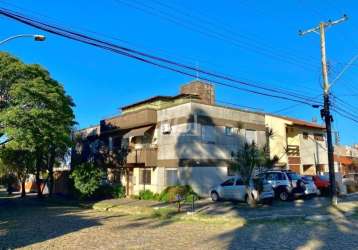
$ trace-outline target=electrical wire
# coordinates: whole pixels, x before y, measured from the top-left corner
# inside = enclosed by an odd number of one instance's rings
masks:
[[[51,25],[28,18],[3,8],[0,8],[0,13],[10,18],[31,26],[41,29],[48,32],[75,40],[108,50],[122,55],[166,69],[192,77],[197,77],[195,74],[186,72],[184,70],[198,71],[198,69],[188,66],[155,56],[154,56],[128,48],[103,41],[88,36]],[[311,106],[317,102],[307,99],[301,100],[289,98],[284,96],[280,96],[276,94],[263,93],[261,92],[242,88],[226,83],[204,77],[200,77],[201,79],[221,85],[256,94],[271,97],[287,100],[303,103]],[[254,86],[255,85],[226,77],[199,70],[199,72],[212,76],[250,86]],[[167,63],[173,65],[171,66],[163,65],[159,63]],[[150,58],[160,62],[151,61]],[[181,69],[174,68],[173,66],[177,67],[181,67]],[[268,88],[264,88],[265,90],[269,90]],[[276,92],[278,90],[270,90]],[[298,99],[300,97],[294,96]]]
[[[254,45],[245,41],[239,40],[236,38],[228,37],[217,31],[211,29],[211,27],[201,27],[196,24],[192,24],[176,18],[171,14],[164,12],[156,12],[156,10],[142,2],[137,4],[135,1],[115,0],[116,2],[121,3],[131,8],[139,10],[148,14],[158,16],[163,19],[170,22],[180,25],[190,30],[212,38],[218,39],[229,43],[237,47],[244,48],[254,52],[276,60],[283,61],[310,71],[313,69],[314,71],[317,67],[316,68],[315,64],[310,64],[308,61],[300,62],[296,59],[292,59],[285,55],[280,55],[265,48]]]

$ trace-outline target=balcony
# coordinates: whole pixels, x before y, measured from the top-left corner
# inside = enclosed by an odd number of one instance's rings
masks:
[[[128,153],[127,158],[127,164],[144,164],[144,166],[149,167],[153,167],[157,165],[157,149],[155,148],[146,148],[142,149],[133,149]]]
[[[157,120],[156,110],[146,109],[145,110],[141,110],[136,112],[125,114],[107,119],[103,120],[101,120],[100,125],[100,133],[112,131],[118,129],[126,129],[133,128],[155,124],[156,124]]]
[[[295,145],[288,145],[287,148],[287,155],[290,156],[294,156],[299,157],[300,155],[300,151],[299,146]]]

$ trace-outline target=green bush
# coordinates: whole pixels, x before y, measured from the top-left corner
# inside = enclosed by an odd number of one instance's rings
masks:
[[[139,199],[144,200],[158,200],[159,198],[159,194],[156,194],[149,190],[141,190],[139,193]]]
[[[79,191],[81,197],[86,198],[87,198],[93,195],[100,186],[101,177],[104,175],[103,171],[101,170],[93,164],[89,163],[83,163],[83,164],[76,166],[72,173],[71,173],[70,177],[74,182],[74,186],[77,191]]]
[[[109,199],[114,197],[114,187],[108,184],[103,184],[105,185],[100,185],[91,196],[91,198],[98,199]]]
[[[116,198],[124,198],[126,194],[126,192],[125,187],[120,184],[118,184],[114,186],[113,191],[113,196]]]
[[[191,187],[192,186],[186,185],[177,185],[175,186],[169,186],[165,189],[162,192],[159,196],[159,200],[162,201],[169,202],[173,202],[177,200],[177,195],[179,195],[182,199],[186,200],[187,199],[191,199],[193,198],[188,196],[193,195],[197,196]]]

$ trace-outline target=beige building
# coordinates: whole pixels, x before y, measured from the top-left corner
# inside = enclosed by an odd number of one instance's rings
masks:
[[[192,186],[195,192],[202,196],[208,196],[210,188],[220,183],[230,175],[228,166],[232,160],[232,156],[244,142],[250,142],[254,141],[261,147],[269,143],[271,157],[276,155],[280,158],[279,165],[301,173],[312,174],[319,170],[323,170],[327,164],[327,154],[325,148],[324,127],[314,123],[310,123],[290,118],[270,115],[262,113],[219,106],[215,104],[215,93],[212,85],[198,81],[194,81],[181,87],[181,93],[175,96],[157,96],[123,107],[120,115],[102,120],[100,126],[81,130],[81,134],[88,134],[97,133],[102,142],[108,145],[109,150],[115,150],[124,146],[129,149],[126,159],[121,179],[126,188],[128,195],[136,194],[145,189],[159,194],[166,186],[181,184],[187,184]],[[274,133],[271,137],[266,136],[269,129]]]
[[[328,172],[328,160],[324,126],[318,124],[281,116],[266,114],[265,117],[265,123],[272,133],[269,140],[270,155],[272,158],[275,154],[279,159],[278,165],[299,173],[311,175],[321,172]]]
[[[157,96],[122,108],[122,114],[102,121],[100,132],[102,137],[107,137],[110,144],[116,144],[116,138],[121,138],[128,145],[129,151],[127,157],[126,172],[121,181],[126,185],[128,194],[138,194],[140,190],[148,189],[156,193],[161,192],[166,186],[180,184],[190,184],[199,195],[207,196],[210,188],[216,185],[228,177],[228,166],[232,158],[232,153],[237,151],[245,141],[254,141],[261,146],[266,144],[265,125],[265,118],[264,114],[217,106],[214,102],[215,95],[213,86],[199,81],[194,81],[182,87],[179,96]]]

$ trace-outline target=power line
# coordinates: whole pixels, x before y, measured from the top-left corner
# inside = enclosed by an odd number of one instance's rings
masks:
[[[219,30],[224,36],[238,37],[242,39],[247,40],[264,48],[268,48],[272,51],[278,49],[271,46],[266,42],[264,43],[260,42],[264,39],[257,40],[254,35],[252,35],[247,32],[243,33],[239,33],[234,29],[226,24],[221,23],[221,21],[216,18],[211,16],[207,17],[206,13],[203,12],[203,9],[198,9],[193,12],[188,13],[186,8],[178,8],[181,6],[175,6],[172,4],[158,0],[149,0],[152,2],[176,14],[182,13],[184,17],[188,20],[194,19],[195,23],[196,24],[200,23],[209,25],[205,27],[216,27],[215,31]],[[286,50],[279,48],[280,52],[286,56],[296,59],[302,60],[306,62],[308,58],[302,57],[304,56],[295,55],[290,52],[293,50]],[[314,58],[312,63],[316,64],[314,63],[319,59]],[[312,56],[311,58],[308,60],[312,60]]]
[[[39,29],[74,40],[76,40],[91,45],[117,53],[149,64],[189,76],[196,78],[195,74],[186,72],[185,70],[198,71],[198,69],[158,57],[154,56],[128,48],[114,44],[71,31],[31,19],[3,8],[0,9],[0,13],[10,18]],[[317,102],[308,99],[304,100],[290,98],[283,96],[256,91],[239,87],[226,83],[204,77],[199,77],[203,80],[215,83],[224,86],[234,88],[238,90],[244,91],[260,95],[303,103],[309,105],[317,104]],[[200,71],[201,73],[218,78],[222,78],[226,80],[235,82],[253,87],[254,85],[226,77],[214,74],[210,72]],[[272,90],[260,86],[255,86],[257,88],[263,88],[266,90],[275,91],[277,94],[277,90]],[[160,63],[165,63],[170,64],[173,66],[164,65]],[[178,67],[182,69],[174,68]],[[301,98],[300,96],[295,98]]]
[[[213,30],[210,26],[206,27],[199,26],[197,23],[193,24],[184,20],[184,21],[176,18],[172,15],[162,11],[156,12],[155,8],[149,6],[142,2],[137,4],[134,0],[130,2],[122,0],[114,0],[118,3],[121,3],[131,8],[139,10],[148,14],[157,16],[168,21],[184,27],[188,29],[206,36],[224,41],[230,43],[236,47],[244,48],[253,51],[257,53],[271,58],[276,60],[283,61],[290,64],[298,66],[304,69],[309,70],[316,69],[315,65],[305,61],[300,62],[296,59],[289,58],[284,54],[278,54],[274,52],[270,51],[266,48],[255,45],[254,46],[246,41],[239,40],[230,36],[225,35],[220,32]]]

